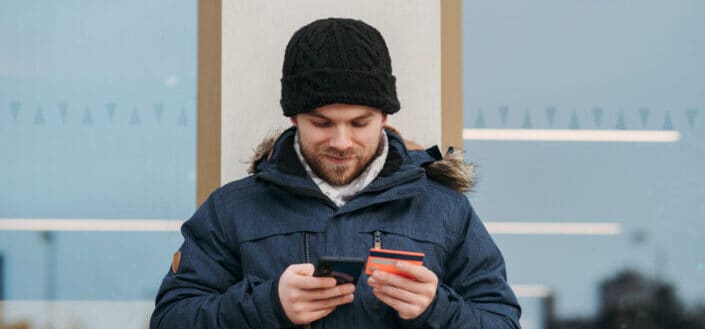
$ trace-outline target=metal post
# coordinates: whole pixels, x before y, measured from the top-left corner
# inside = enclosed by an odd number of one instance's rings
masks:
[[[40,236],[46,245],[45,270],[45,322],[42,327],[45,329],[52,329],[54,320],[55,310],[54,310],[56,298],[56,282],[57,276],[56,272],[57,254],[56,239],[55,232],[49,231],[43,231]]]

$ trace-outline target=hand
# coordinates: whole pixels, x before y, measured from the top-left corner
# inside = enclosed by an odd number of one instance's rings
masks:
[[[279,298],[282,306],[287,316],[291,322],[298,325],[310,323],[326,316],[332,312],[339,305],[353,302],[355,286],[349,283],[347,284],[336,285],[336,279],[328,277],[313,277],[314,267],[312,264],[295,264],[289,266],[282,274],[279,280],[278,287]]]
[[[394,274],[381,271],[374,271],[372,275],[368,280],[368,285],[373,288],[373,293],[377,298],[397,311],[401,319],[407,320],[416,318],[424,312],[435,298],[438,282],[437,276],[430,270],[424,266],[414,265],[403,262],[396,262],[396,266],[398,270],[408,273],[415,277],[416,281]]]

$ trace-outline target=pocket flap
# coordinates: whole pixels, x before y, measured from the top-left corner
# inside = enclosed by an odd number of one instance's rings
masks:
[[[273,236],[291,234],[301,232],[325,232],[325,222],[319,219],[294,216],[289,216],[285,218],[263,218],[258,221],[252,221],[245,227],[239,227],[236,233],[237,239],[239,243],[261,239]]]
[[[405,222],[400,224],[398,221],[392,222],[378,222],[377,225],[370,225],[364,230],[372,235],[373,235],[375,231],[379,231],[385,234],[391,234],[403,236],[410,239],[423,242],[430,242],[439,245],[445,249],[446,236],[444,224],[432,225],[426,221],[418,221],[416,220],[412,222]]]

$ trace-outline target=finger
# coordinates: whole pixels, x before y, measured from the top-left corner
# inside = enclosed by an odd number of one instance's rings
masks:
[[[413,280],[394,274],[381,271],[374,271],[372,275],[376,281],[376,285],[389,285],[414,292],[421,292],[425,290],[424,285],[427,284]]]
[[[374,289],[385,295],[393,298],[402,302],[415,305],[424,305],[429,304],[427,297],[421,294],[414,293],[410,291],[392,286],[388,285],[380,285]]]
[[[310,263],[305,263],[303,264],[295,264],[291,265],[286,269],[288,270],[299,275],[306,276],[312,276],[314,272],[314,265]]]
[[[422,282],[428,282],[437,283],[437,277],[434,272],[424,266],[411,264],[404,262],[396,262],[396,268],[401,271],[408,273],[415,277],[417,281]]]
[[[375,288],[374,290],[373,288],[373,295],[377,297],[378,299],[396,310],[403,309],[406,303],[393,297],[386,294],[379,289]]]
[[[355,286],[349,283],[350,284],[344,284],[338,285],[332,288],[317,289],[309,291],[309,296],[311,300],[322,300],[329,299],[335,297],[351,294],[355,291]]]
[[[337,282],[334,278],[326,277],[322,277],[302,276],[303,275],[292,278],[291,285],[292,287],[307,290],[312,289],[316,289],[331,288],[335,287]]]
[[[336,307],[333,307],[333,308],[321,310],[309,313],[306,315],[301,323],[295,323],[298,324],[309,324],[314,321],[318,320],[328,315],[334,311]]]
[[[350,303],[354,301],[354,294],[346,294],[348,295],[339,296],[332,298],[324,300],[319,300],[313,301],[306,303],[306,310],[310,312],[324,310],[330,308],[334,308],[340,305],[346,304]]]
[[[396,310],[400,315],[403,314],[413,313],[418,310],[418,307],[414,305],[405,302],[388,295],[378,289],[373,289],[373,294],[382,302]]]

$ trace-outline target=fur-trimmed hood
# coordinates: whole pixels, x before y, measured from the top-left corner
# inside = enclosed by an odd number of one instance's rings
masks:
[[[412,160],[426,170],[426,174],[429,178],[458,192],[467,192],[471,190],[474,185],[476,180],[475,173],[475,167],[473,163],[467,163],[463,160],[462,153],[459,149],[449,148],[445,155],[441,154],[440,149],[436,146],[427,149],[413,141],[403,138],[399,131],[394,128],[389,126],[385,126],[386,131],[397,135],[403,139],[406,148]],[[276,141],[284,131],[282,130],[275,130],[268,133],[254,150],[254,152],[249,162],[248,173],[253,174],[257,173],[257,165],[260,161],[270,158]]]

